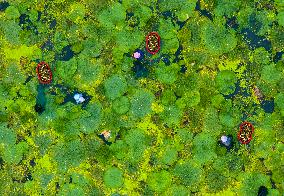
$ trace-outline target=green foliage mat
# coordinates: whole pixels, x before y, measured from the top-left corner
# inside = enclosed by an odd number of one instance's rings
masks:
[[[47,1],[7,0],[0,2],[0,195],[113,195],[150,195],[175,196],[198,195],[263,195],[276,196],[284,195],[284,0],[95,0],[51,0]],[[239,125],[245,121],[250,122],[254,127],[253,139],[245,145],[238,141]],[[52,73],[52,83],[41,85],[36,72],[37,64],[43,61],[48,64]],[[160,49],[154,56],[146,51],[146,35],[155,31],[160,37]],[[222,144],[221,136],[231,137],[230,145]],[[85,98],[80,101],[73,99],[76,92]],[[134,52],[140,53],[140,58],[134,59]],[[109,139],[100,133],[110,134]]]

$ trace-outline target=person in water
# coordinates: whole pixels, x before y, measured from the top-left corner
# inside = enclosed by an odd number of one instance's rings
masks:
[[[83,103],[85,100],[85,99],[82,94],[76,93],[74,96],[74,98],[77,104]]]
[[[230,150],[233,146],[232,136],[230,135],[222,135],[219,142],[221,145],[227,148],[227,150]]]
[[[142,60],[144,57],[144,52],[142,50],[138,49],[132,54],[132,57],[136,59],[137,60]]]

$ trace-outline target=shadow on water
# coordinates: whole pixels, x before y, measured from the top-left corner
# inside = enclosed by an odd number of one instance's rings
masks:
[[[39,84],[37,87],[37,91],[38,93],[36,99],[35,111],[39,114],[42,114],[45,110],[46,103],[46,99],[44,89],[45,91],[45,86],[43,84]]]
[[[149,71],[146,66],[144,62],[143,64],[141,61],[136,60],[133,62],[134,66],[133,65],[132,70],[134,73],[136,78],[147,77],[149,75]]]
[[[170,61],[170,55],[166,54],[167,55],[162,55],[160,59],[161,60],[165,63],[166,66],[169,66],[171,62]]]
[[[41,18],[42,14],[42,12],[40,11],[38,11],[38,15],[37,22],[39,22]]]
[[[0,11],[5,11],[6,9],[7,8],[8,8],[10,4],[8,2],[4,1],[2,2],[0,2]]]

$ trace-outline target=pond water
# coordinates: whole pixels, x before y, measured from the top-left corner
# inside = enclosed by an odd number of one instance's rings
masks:
[[[36,99],[35,111],[39,114],[41,114],[45,111],[46,103],[46,93],[45,93],[50,87],[59,89],[64,95],[65,93],[64,101],[59,105],[63,105],[67,103],[68,102],[72,102],[72,103],[77,105],[77,104],[74,98],[74,95],[78,93],[83,95],[83,96],[85,100],[84,102],[80,104],[84,110],[92,98],[93,97],[84,92],[81,92],[76,89],[71,89],[65,86],[59,84],[53,85],[47,85],[39,84],[37,88],[37,92],[38,92]],[[52,91],[51,90],[50,94],[55,95],[57,95],[56,92]]]
[[[264,100],[261,102],[261,106],[266,113],[273,113],[274,109],[274,100]]]
[[[248,44],[249,48],[253,50],[260,47],[264,47],[267,51],[271,51],[271,46],[272,48],[271,42],[264,36],[260,36],[258,35],[248,28],[246,28],[241,31],[241,32],[244,36],[244,39],[247,44]]]
[[[68,61],[72,58],[73,58],[75,54],[72,50],[71,47],[71,45],[66,45],[68,46],[65,46],[62,50],[60,54],[56,54],[56,55],[55,59],[58,60],[64,61]]]

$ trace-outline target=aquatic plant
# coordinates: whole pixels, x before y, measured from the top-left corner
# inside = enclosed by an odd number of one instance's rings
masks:
[[[107,169],[104,174],[104,176],[103,178],[106,186],[112,188],[117,188],[122,186],[123,184],[123,172],[119,169],[114,167],[110,167],[112,168]]]
[[[281,12],[277,14],[278,24],[282,26],[283,28],[284,26],[284,18],[283,20],[284,16],[284,11]]]
[[[281,116],[282,115],[283,117],[284,113],[284,103],[283,102],[284,98],[284,94],[282,93],[278,93],[275,98],[275,103],[278,108],[279,108]]]
[[[131,107],[130,108],[130,113],[134,116],[132,117],[141,118],[143,117],[151,112],[151,105],[154,99],[154,98],[153,94],[147,91],[143,90],[137,90],[130,100]]]
[[[152,173],[148,176],[147,181],[148,184],[151,189],[159,193],[165,191],[171,183],[171,176],[169,172],[164,170],[161,171]]]
[[[270,64],[265,66],[264,67],[261,72],[261,77],[266,83],[273,84],[277,83],[283,76],[283,74],[281,74],[281,72],[277,70],[274,64]]]
[[[190,192],[185,186],[181,185],[172,185],[169,190],[169,194],[173,196],[186,196],[190,194]]]
[[[206,179],[207,179],[208,188],[209,192],[218,192],[226,188],[227,185],[228,187],[228,178],[219,173],[215,171],[210,171],[210,174],[209,172]]]
[[[191,163],[189,162],[182,163],[184,164],[177,163],[173,171],[173,175],[177,176],[182,184],[188,187],[189,187],[189,189],[193,191],[197,189],[201,180],[202,170]]]
[[[16,142],[16,134],[14,130],[8,128],[6,123],[1,123],[0,136],[0,142],[2,146],[6,148],[10,146],[13,146]]]
[[[217,86],[221,94],[227,95],[232,94],[235,90],[236,86],[235,85],[237,81],[237,79],[234,72],[227,70],[223,70],[225,71],[220,71],[217,75],[215,79],[216,83]]]
[[[192,141],[193,137],[193,133],[189,130],[184,128],[185,129],[181,129],[177,130],[177,135],[181,141],[181,142],[187,144],[185,143],[190,143]]]
[[[59,169],[62,171],[67,171],[70,167],[74,167],[79,166],[80,163],[84,160],[85,156],[85,152],[86,152],[83,146],[81,141],[77,140],[75,140],[65,143],[58,143],[53,149],[53,157],[57,164]]]
[[[213,160],[217,157],[216,151],[215,153],[216,143],[214,139],[211,134],[207,133],[200,133],[194,138],[193,143],[193,158],[196,163],[201,164],[207,164],[214,161]]]
[[[237,43],[237,40],[235,36],[235,32],[233,30],[227,29],[221,24],[208,22],[203,28],[202,33],[202,39],[205,47],[208,52],[213,55],[220,55],[224,53],[226,53],[232,50],[236,47]]]
[[[196,4],[196,0],[185,1],[183,0],[170,1],[162,0],[163,1],[159,1],[159,7],[161,12],[165,12],[170,11],[172,12],[178,17],[179,21],[184,21],[193,16],[194,15],[194,11]]]
[[[3,154],[3,159],[6,163],[11,164],[17,164],[22,160],[23,156],[23,155],[28,149],[28,144],[25,142],[20,142],[20,143],[10,146],[6,149],[5,150]]]
[[[170,126],[174,125],[178,125],[181,119],[182,115],[182,110],[176,106],[175,105],[171,105],[171,106],[166,107],[162,113],[161,112],[161,117],[166,124]]]
[[[217,0],[216,4],[217,4],[214,10],[214,12],[216,15],[216,16],[220,17],[224,16],[229,17],[233,17],[234,15],[238,10],[241,4],[241,2],[239,1],[220,0]]]
[[[175,53],[179,47],[179,41],[177,35],[178,26],[172,23],[170,19],[164,20],[166,19],[160,19],[159,22],[159,28],[158,32],[161,37],[161,45],[162,45],[160,53],[169,54],[175,54]]]
[[[105,9],[101,10],[98,16],[98,19],[101,25],[102,26],[109,29],[113,29],[116,27],[121,28],[124,24],[125,18],[126,16],[125,11],[126,11],[125,9],[120,3],[116,2],[112,4]]]
[[[173,147],[169,146],[170,147],[165,147],[165,149],[161,158],[161,162],[164,164],[168,165],[172,165],[177,159],[178,155],[178,151]]]
[[[177,76],[179,69],[178,65],[174,64],[170,66],[166,66],[162,61],[157,69],[156,67],[156,74],[157,78],[161,83],[168,84],[172,84],[177,80]]]
[[[270,187],[271,186],[269,181],[269,177],[265,175],[260,173],[255,172],[253,173],[248,173],[250,174],[243,177],[243,182],[244,182],[241,188],[242,192],[246,194],[257,194],[260,186]]]
[[[163,92],[162,91],[162,96],[161,100],[163,105],[170,105],[174,104],[176,100],[176,96],[174,92],[175,91],[169,90],[168,89],[166,90]]]
[[[104,84],[105,92],[108,99],[113,100],[121,96],[125,93],[127,89],[127,85],[126,81],[124,77],[120,75],[113,75],[106,80]]]
[[[128,146],[127,159],[132,163],[137,163],[143,158],[142,156],[144,151],[149,143],[148,139],[143,131],[139,129],[135,129],[133,130],[129,130],[125,137],[125,142]]]
[[[78,64],[77,59],[73,58],[71,60],[67,61],[58,61],[57,66],[56,64],[56,69],[59,76],[61,78],[65,81],[72,81],[72,79],[77,69]]]
[[[83,56],[79,56],[80,60],[78,61],[77,68],[77,74],[79,75],[79,79],[80,83],[85,84],[89,84],[92,82],[94,82],[100,79],[101,75],[100,75],[103,69],[100,63],[101,62],[93,62],[85,56],[81,55]],[[75,76],[76,78],[76,75]]]
[[[124,114],[129,110],[130,104],[129,99],[127,97],[123,96],[119,98],[118,97],[115,101],[114,99],[113,105],[112,107],[115,112],[119,114]]]
[[[9,6],[5,11],[5,17],[6,15],[7,19],[11,19],[15,20],[15,19],[19,18],[20,14],[20,13],[17,7],[13,6]]]

